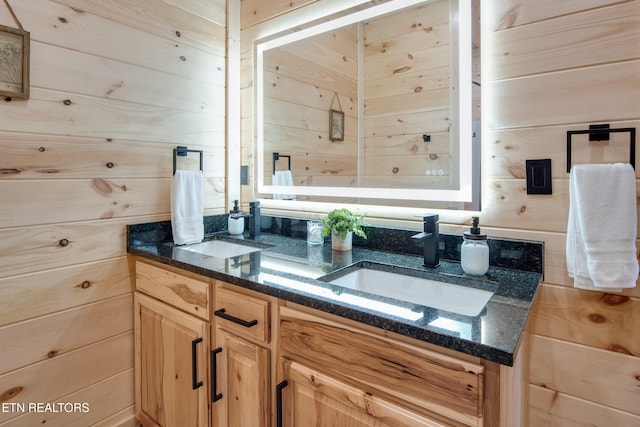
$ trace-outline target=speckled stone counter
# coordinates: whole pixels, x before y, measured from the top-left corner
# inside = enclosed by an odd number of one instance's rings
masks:
[[[226,214],[205,218],[206,238],[237,242],[261,250],[227,258],[225,254],[210,256],[172,245],[169,221],[128,226],[128,252],[132,254],[313,308],[376,327],[512,367],[520,337],[542,276],[543,243],[508,240],[489,239],[492,252],[491,266],[487,274],[481,278],[465,276],[459,263],[460,236],[441,234],[441,266],[434,269],[423,267],[419,246],[410,241],[410,236],[417,231],[370,227],[368,240],[355,240],[353,250],[345,252],[332,251],[328,239],[324,245],[312,246],[306,244],[306,221],[285,218],[263,217],[262,234],[256,238],[230,236],[226,231]],[[487,290],[493,293],[487,303],[478,314],[473,316],[366,293],[329,283],[333,279],[359,267],[388,271],[400,270],[402,274],[441,281],[466,287]]]

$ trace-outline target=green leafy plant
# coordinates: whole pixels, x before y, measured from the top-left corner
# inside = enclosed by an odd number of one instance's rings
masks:
[[[352,212],[345,208],[332,210],[323,221],[323,225],[322,232],[323,236],[327,236],[332,233],[337,234],[344,240],[346,237],[348,232],[352,232],[356,235],[365,239],[366,239],[364,228],[370,225],[364,220],[364,214],[360,215]]]

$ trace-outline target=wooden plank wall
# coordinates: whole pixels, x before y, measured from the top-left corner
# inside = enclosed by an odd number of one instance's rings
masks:
[[[482,43],[490,69],[483,76],[483,85],[490,85],[488,97],[483,97],[483,117],[488,120],[491,131],[483,140],[489,177],[482,215],[485,224],[500,228],[500,232],[545,240],[545,281],[530,323],[530,426],[573,426],[577,425],[622,426],[640,425],[640,336],[637,332],[640,322],[640,288],[613,294],[576,290],[566,272],[565,252],[566,224],[569,204],[565,141],[567,130],[587,129],[590,123],[610,123],[612,127],[640,127],[640,1],[621,1],[601,0],[556,2],[549,0],[534,3],[520,0],[483,2],[483,24],[489,26],[490,34]],[[629,139],[619,133],[606,148],[577,138],[572,151],[576,163],[629,162]],[[553,195],[528,197],[524,188],[524,159],[552,158]]]
[[[125,225],[168,219],[170,179],[172,174],[172,150],[177,144],[204,150],[206,213],[223,212],[225,189],[225,73],[226,1],[210,0],[205,4],[196,0],[112,0],[104,2],[81,0],[9,0],[24,28],[31,33],[31,97],[27,100],[0,100],[0,324],[0,406],[0,426],[67,425],[133,425],[133,358],[132,267],[126,255]],[[87,410],[64,412],[23,412],[12,403],[88,403]],[[16,27],[3,2],[0,6],[0,24]],[[197,157],[180,160],[179,168],[197,167]]]
[[[529,425],[537,427],[590,425],[627,427],[640,425],[640,287],[614,294],[576,290],[566,272],[565,251],[567,213],[569,205],[565,142],[567,130],[586,129],[590,123],[610,123],[612,127],[640,127],[640,0],[544,0],[535,2],[523,0],[481,0],[486,39],[482,39],[483,61],[483,117],[488,126],[483,137],[483,194],[481,218],[483,229],[494,236],[545,241],[545,281],[530,320]],[[574,161],[579,163],[628,161],[628,139],[621,134],[615,134],[605,148],[580,140],[573,151]],[[252,154],[251,65],[250,40],[243,36],[243,162],[250,162]],[[526,195],[525,159],[552,158],[553,195]],[[268,2],[273,12],[270,16],[263,1],[243,1],[243,7],[258,3],[263,6],[259,20],[243,12],[243,33],[251,35],[253,25],[273,19],[274,24],[282,25],[289,1],[280,0]],[[442,230],[460,233],[464,228],[442,215]],[[253,197],[252,187],[245,187],[242,195],[247,201]],[[333,5],[332,0],[319,0],[306,6],[310,8],[319,3]],[[298,4],[291,13],[299,13]]]

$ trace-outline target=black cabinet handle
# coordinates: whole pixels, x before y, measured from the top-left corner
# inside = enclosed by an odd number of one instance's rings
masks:
[[[217,393],[216,389],[217,379],[217,354],[222,351],[222,346],[211,351],[211,402],[215,402],[221,399],[224,396],[220,393]]]
[[[276,385],[276,427],[282,427],[282,420],[283,416],[282,412],[282,396],[283,392],[282,391],[288,384],[288,380],[283,380],[282,382]]]
[[[197,338],[192,341],[192,389],[195,390],[203,385],[203,381],[197,381],[197,345],[203,341],[203,338]]]
[[[222,309],[216,310],[214,313],[214,315],[248,328],[254,326],[258,323],[258,320],[245,321],[245,320],[232,316],[226,313],[226,311],[223,307]]]

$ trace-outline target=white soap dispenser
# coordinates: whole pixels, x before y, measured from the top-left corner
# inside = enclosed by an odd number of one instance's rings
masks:
[[[242,212],[238,204],[239,202],[238,200],[234,200],[234,206],[232,210],[230,210],[228,220],[228,230],[229,234],[236,235],[242,234],[244,230],[244,217]]]
[[[472,217],[472,226],[469,232],[465,232],[463,236],[464,240],[461,249],[461,266],[465,273],[471,275],[481,276],[485,274],[489,267],[489,248],[487,242],[487,234],[480,234],[480,228],[478,227],[479,221],[479,217]]]

